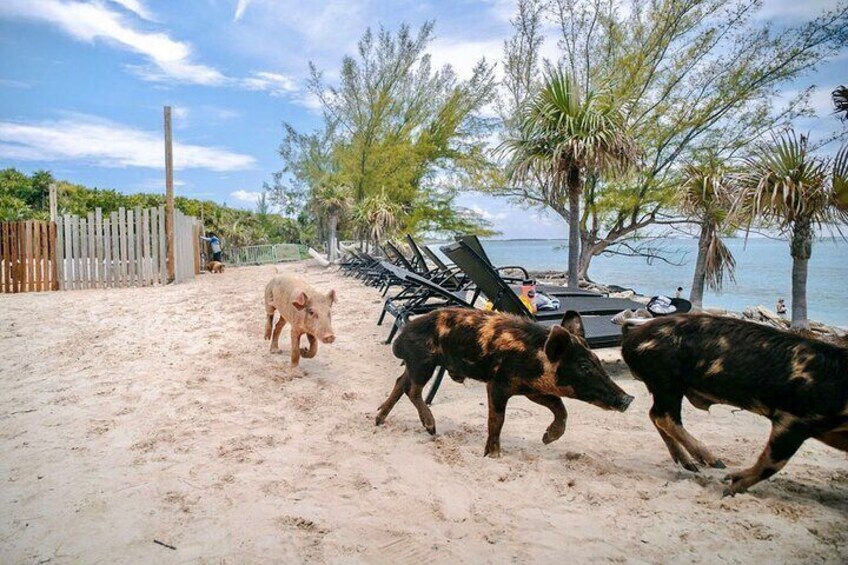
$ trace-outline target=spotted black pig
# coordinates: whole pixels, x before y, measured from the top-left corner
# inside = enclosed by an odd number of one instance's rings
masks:
[[[681,406],[684,395],[697,408],[707,410],[714,403],[728,404],[768,417],[772,423],[771,435],[765,449],[751,468],[730,474],[726,478],[730,483],[724,495],[742,492],[779,471],[806,439],[814,438],[843,451],[848,451],[848,349],[755,323],[724,317],[700,314],[663,317],[638,326],[625,326],[622,348],[623,357],[635,377],[644,382],[653,397],[650,417],[674,460],[690,471],[698,471],[695,462],[723,469],[724,463],[686,431],[681,421]]]
[[[393,345],[394,355],[405,362],[405,371],[398,379],[388,398],[380,407],[376,420],[377,425],[381,425],[404,392],[417,409],[422,423],[429,433],[435,434],[435,419],[420,394],[437,366],[445,367],[452,378],[460,382],[467,378],[485,382],[487,386],[489,411],[487,440],[484,455],[494,457],[500,456],[500,433],[503,425],[506,405],[511,396],[520,395],[551,410],[555,418],[541,439],[547,444],[561,437],[565,431],[567,414],[561,397],[575,398],[608,409],[625,411],[633,399],[611,380],[598,359],[586,344],[581,317],[575,312],[566,313],[561,324],[549,329],[525,318],[500,313],[461,308],[446,308],[418,317],[407,324]]]

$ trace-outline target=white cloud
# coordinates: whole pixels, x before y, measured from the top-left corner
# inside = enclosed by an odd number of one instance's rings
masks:
[[[296,92],[298,91],[298,86],[294,80],[282,74],[264,71],[254,72],[252,76],[241,80],[242,86],[248,90],[263,91],[267,91],[273,96],[281,96]]]
[[[468,208],[477,214],[484,219],[491,222],[505,219],[510,215],[506,212],[502,212],[492,213],[487,210],[476,204],[473,204]]]
[[[0,5],[0,16],[43,21],[57,26],[70,35],[80,40],[90,42],[101,40],[118,44],[148,58],[153,67],[133,67],[142,77],[151,80],[177,80],[185,83],[212,85],[225,83],[228,79],[215,68],[191,62],[191,46],[187,43],[173,40],[167,34],[139,31],[128,24],[121,15],[100,3],[76,2],[65,2],[57,0],[4,0]],[[125,4],[141,6],[138,2],[130,2]]]
[[[238,191],[231,192],[230,196],[240,201],[255,204],[261,196],[262,194],[261,192],[241,190],[236,190]]]
[[[30,84],[26,82],[17,80],[9,79],[0,79],[0,87],[11,88],[29,88]]]
[[[150,21],[156,21],[152,14],[140,0],[111,0],[115,3],[120,5],[127,10],[132,12],[141,18]]]
[[[837,6],[835,0],[806,0],[802,2],[795,0],[764,0],[762,9],[757,14],[760,19],[780,19],[795,20],[800,19],[803,21],[809,20],[826,10],[833,9]]]
[[[490,65],[502,57],[503,44],[502,39],[496,39],[476,41],[471,41],[459,39],[437,38],[428,48],[434,68],[440,68],[449,63],[460,78],[467,79],[472,76],[475,65],[484,57]]]
[[[234,16],[233,21],[237,21],[241,19],[247,7],[251,0],[238,0]]]
[[[161,134],[132,128],[125,125],[85,115],[74,115],[66,119],[36,123],[27,123],[0,121],[0,158],[39,161],[78,160],[90,162],[102,167],[136,167],[160,169],[164,166],[164,146]],[[255,165],[255,160],[252,156],[236,153],[220,148],[174,142],[174,169],[206,169],[216,171],[228,171],[248,169]]]

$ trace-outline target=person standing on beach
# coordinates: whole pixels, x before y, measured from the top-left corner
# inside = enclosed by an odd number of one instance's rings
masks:
[[[776,306],[776,313],[781,316],[785,316],[786,314],[786,309],[785,302],[783,298],[778,298]]]
[[[205,237],[201,236],[201,239],[209,242],[212,250],[213,260],[214,261],[222,262],[222,248],[220,242],[215,233],[210,233]]]
[[[682,298],[683,287],[677,287],[675,294],[675,298]]]

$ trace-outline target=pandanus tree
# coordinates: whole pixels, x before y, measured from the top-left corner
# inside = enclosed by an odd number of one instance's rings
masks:
[[[848,120],[848,87],[843,85],[836,88],[832,93],[832,98],[836,113],[842,121]]]
[[[401,217],[403,211],[400,205],[389,197],[385,190],[381,191],[360,201],[354,208],[354,221],[359,227],[363,235],[377,246],[381,240],[392,233]]]
[[[547,76],[541,88],[519,111],[516,134],[503,142],[500,149],[508,156],[507,177],[513,183],[541,184],[545,193],[545,203],[565,216],[569,224],[568,287],[578,287],[578,264],[580,252],[580,202],[585,179],[590,175],[602,176],[626,169],[635,161],[635,146],[627,131],[622,105],[607,92],[591,91],[583,95],[570,76],[561,71],[554,71]]]
[[[732,254],[722,240],[721,235],[725,228],[732,202],[730,182],[727,172],[717,158],[712,156],[702,162],[685,164],[683,170],[683,181],[678,192],[680,210],[700,226],[700,232],[697,256],[689,300],[697,307],[702,306],[705,287],[720,291],[725,278],[734,281],[735,260]]]
[[[839,208],[835,188],[839,182],[845,183],[845,176],[839,176],[838,164],[830,169],[831,163],[810,153],[805,136],[797,137],[794,131],[790,130],[773,136],[771,143],[759,144],[745,162],[746,171],[739,176],[740,192],[736,206],[741,216],[753,221],[759,218],[789,234],[792,263],[792,313],[791,326],[796,329],[806,328],[808,324],[806,291],[808,262],[811,255],[815,228],[848,221],[848,211]],[[840,152],[844,161],[845,147]]]
[[[318,212],[326,215],[328,231],[328,260],[332,262],[336,260],[337,254],[337,235],[339,222],[342,216],[350,209],[353,193],[351,186],[332,182],[320,184],[313,192],[313,203]]]

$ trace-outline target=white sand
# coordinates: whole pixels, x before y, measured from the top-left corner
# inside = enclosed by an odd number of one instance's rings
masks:
[[[303,261],[282,268],[305,274],[319,289],[337,288],[340,297],[335,316],[336,344],[325,346],[294,375],[288,365],[288,328],[280,341],[285,355],[271,356],[263,336],[262,291],[275,266],[235,269],[170,288],[77,291],[0,296],[0,561],[7,563],[297,562],[370,563],[586,562],[845,562],[848,557],[848,461],[845,454],[810,440],[779,475],[734,498],[721,498],[723,472],[709,468],[697,475],[676,469],[647,416],[650,400],[644,385],[632,379],[614,349],[603,352],[611,374],[636,399],[625,415],[567,399],[570,416],[565,437],[546,447],[540,439],[551,417],[544,408],[517,397],[508,406],[500,460],[482,458],[486,423],[485,392],[481,384],[445,382],[434,404],[438,434],[431,438],[419,423],[413,406],[403,397],[383,427],[374,427],[375,411],[402,370],[383,341],[389,328],[374,325],[382,304],[377,291]],[[763,446],[770,426],[762,417],[717,406],[709,414],[685,406],[686,427],[734,468],[750,465]],[[154,543],[154,538],[177,548],[172,550]]]

